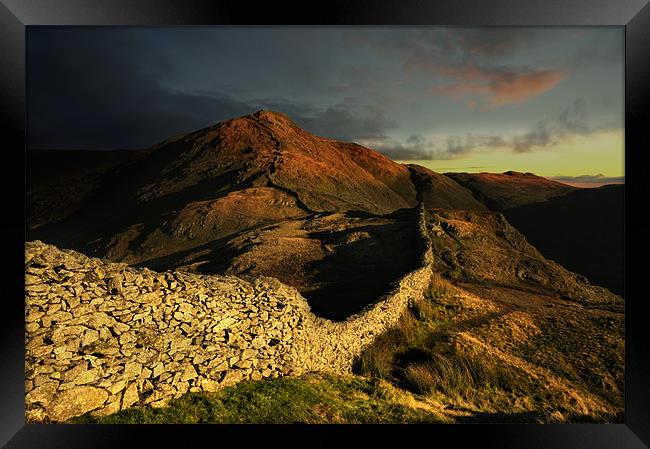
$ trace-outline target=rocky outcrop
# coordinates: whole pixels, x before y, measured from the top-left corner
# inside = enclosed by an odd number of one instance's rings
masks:
[[[38,241],[26,243],[25,311],[26,377],[26,415],[29,422],[64,421],[87,412],[108,414],[136,405],[162,406],[170,399],[188,392],[212,391],[245,379],[259,379],[315,371],[350,372],[354,358],[381,333],[396,323],[413,298],[421,295],[431,276],[431,249],[426,233],[425,215],[421,209],[419,224],[422,249],[421,266],[398,281],[390,292],[379,301],[343,322],[333,322],[312,314],[306,301],[295,289],[282,284],[274,278],[244,279],[232,276],[207,276],[178,271],[160,273],[87,257],[71,250],[62,250]]]

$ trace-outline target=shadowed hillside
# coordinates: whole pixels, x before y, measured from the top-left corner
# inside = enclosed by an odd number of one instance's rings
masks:
[[[102,181],[103,177],[111,173],[119,172],[120,168],[136,160],[144,155],[144,151],[128,151],[124,150],[108,151],[46,150],[33,150],[26,152],[26,180],[28,225],[30,229],[36,229],[43,225],[55,222],[72,214],[82,207],[85,200],[92,195]]]
[[[618,294],[623,295],[624,271],[624,185],[609,185],[598,188],[576,190],[565,195],[537,203],[525,205],[503,211],[509,222],[526,235],[527,239],[547,257],[556,261],[571,270],[584,275],[594,284],[601,285]]]
[[[509,222],[519,230],[545,256],[584,276],[592,283],[606,287],[618,294],[623,294],[624,232],[623,224],[624,208],[624,185],[610,185],[599,188],[581,189],[527,173],[507,172],[502,174],[482,173],[478,174],[450,173],[445,174],[473,192],[474,196],[492,210],[502,211]]]

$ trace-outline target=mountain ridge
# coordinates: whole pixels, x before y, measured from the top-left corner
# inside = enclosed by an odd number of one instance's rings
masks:
[[[501,211],[522,205],[544,201],[551,198],[563,195],[578,189],[577,188],[546,178],[529,173],[524,173],[512,171],[508,171],[501,173],[444,173],[449,177],[472,192],[477,199],[483,203],[491,210]]]
[[[102,174],[95,190],[83,198],[84,204],[66,217],[60,209],[65,209],[65,198],[49,202],[60,206],[56,214],[46,208],[49,201],[41,201],[41,208],[32,208],[28,214],[28,234],[35,239],[41,239],[101,256],[120,246],[105,240],[102,236],[122,233],[135,234],[133,226],[157,220],[154,216],[182,214],[184,208],[197,209],[195,203],[206,201],[227,202],[229,194],[239,190],[239,197],[257,197],[261,188],[269,199],[290,208],[289,215],[329,212],[363,211],[381,215],[403,208],[412,208],[418,204],[416,188],[413,184],[411,169],[363,146],[312,135],[301,129],[284,114],[264,111],[233,119],[196,131],[176,136],[153,146],[119,168],[122,172]],[[467,197],[465,189],[448,181],[445,187],[451,187]],[[480,210],[484,207],[476,201],[470,208]],[[46,221],[48,215],[57,218],[59,223]],[[150,230],[161,229],[162,221]],[[288,206],[286,196],[294,198]],[[48,199],[49,191],[41,193]],[[214,237],[219,238],[225,236],[218,233]],[[100,222],[100,229],[93,230]]]

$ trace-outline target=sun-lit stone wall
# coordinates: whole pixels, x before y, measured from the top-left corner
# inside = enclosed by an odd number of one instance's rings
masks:
[[[96,259],[36,241],[26,243],[25,278],[26,412],[29,422],[64,421],[87,412],[109,414],[134,405],[163,406],[170,399],[189,392],[214,391],[242,380],[294,375],[310,371],[350,372],[355,357],[382,332],[395,324],[413,298],[420,296],[430,279],[431,250],[426,233],[425,213],[420,212],[422,255],[421,267],[396,282],[389,294],[363,311],[342,322],[334,322],[312,315],[306,300],[294,289],[272,278],[245,280],[237,277],[201,275],[179,271],[160,273]]]

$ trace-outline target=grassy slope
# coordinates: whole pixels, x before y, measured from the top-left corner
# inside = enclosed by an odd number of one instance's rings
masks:
[[[593,351],[582,364],[582,352],[568,351],[559,359],[554,359],[557,350],[544,351],[544,347],[553,345],[552,339],[559,339],[564,347],[572,327],[548,329],[538,314],[525,315],[518,311],[500,310],[496,303],[436,278],[426,296],[417,301],[396,327],[382,336],[362,354],[356,364],[355,375],[308,374],[295,378],[288,377],[258,381],[246,381],[212,394],[187,394],[163,408],[136,407],[105,417],[83,416],[73,421],[84,423],[419,423],[456,422],[622,422],[622,369],[612,355],[617,353],[622,341],[615,341],[620,330],[595,331],[594,341],[599,341],[599,331],[608,339],[589,349]],[[611,353],[603,346],[611,346]]]
[[[360,358],[357,368],[358,373],[382,378],[401,388],[442,404],[452,420],[464,422],[623,422],[623,377],[623,336],[622,319],[603,318],[598,311],[581,310],[578,319],[568,313],[559,303],[523,310],[508,307],[503,298],[515,292],[499,291],[499,301],[476,295],[437,279],[426,298],[416,304],[395,329],[379,338]],[[579,335],[580,331],[591,333],[586,339]],[[530,301],[532,297],[526,296],[523,301]],[[548,316],[549,311],[554,311],[555,316]]]
[[[205,394],[189,393],[173,401],[165,408],[144,407],[127,409],[115,414],[103,417],[94,417],[88,414],[74,420],[75,423],[97,423],[116,424],[139,423],[314,423],[427,423],[444,422],[445,418],[425,403],[419,404],[410,394],[400,391],[384,381],[356,376],[338,376],[323,374],[308,374],[296,378],[288,377],[255,381],[244,381],[215,393]]]

